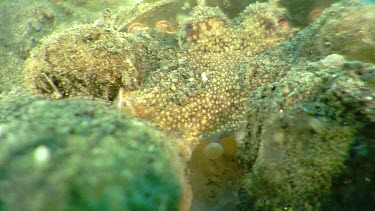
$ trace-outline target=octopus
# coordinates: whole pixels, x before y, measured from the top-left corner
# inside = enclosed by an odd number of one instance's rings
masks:
[[[169,133],[183,138],[193,149],[201,140],[233,136],[245,124],[243,118],[245,111],[244,105],[251,87],[258,87],[255,83],[249,84],[249,75],[240,67],[247,61],[243,55],[250,56],[258,54],[291,37],[294,30],[288,27],[285,19],[279,20],[285,12],[274,3],[266,4],[255,4],[245,9],[238,18],[230,20],[220,9],[202,6],[198,6],[192,9],[192,16],[184,20],[179,28],[167,20],[152,21],[149,19],[143,21],[142,17],[148,17],[147,13],[140,15],[119,27],[119,31],[125,30],[129,33],[120,36],[134,35],[138,40],[140,36],[158,36],[161,40],[157,43],[162,49],[154,49],[145,45],[137,49],[132,45],[124,64],[120,64],[118,55],[113,54],[101,55],[111,59],[112,65],[106,61],[102,71],[96,72],[97,77],[108,78],[107,88],[100,87],[101,91],[85,90],[89,93],[101,93],[102,97],[112,100],[117,99],[121,109],[130,114],[155,123],[161,128]],[[71,85],[78,87],[63,91],[62,85],[52,72],[43,72],[40,80],[44,80],[42,88],[37,82],[35,89],[40,91],[53,88],[52,93],[60,98],[72,95],[80,85]],[[141,50],[153,54],[157,53],[159,58],[148,58],[153,65],[142,67]],[[95,30],[100,30],[98,26],[100,22],[110,28],[109,19],[109,11],[103,13],[103,18],[94,24]],[[129,82],[124,82],[124,73],[117,73],[112,66],[125,69]],[[151,11],[175,1],[166,1],[155,6]],[[112,36],[112,43],[121,42],[121,37]],[[168,42],[170,39],[173,46],[160,46],[160,42]],[[94,36],[101,36],[86,39],[103,39],[99,31]],[[94,34],[91,28],[86,30]],[[116,89],[119,94],[114,97]],[[152,72],[145,68],[153,68]],[[52,51],[50,46],[46,51]],[[148,23],[155,22],[153,26]],[[136,51],[141,53],[136,56]],[[175,49],[172,53],[170,48]],[[33,76],[34,81],[38,80]]]
[[[139,4],[135,10],[127,9],[115,18],[113,24],[109,10],[105,11],[101,19],[91,25],[84,25],[56,35],[41,45],[27,61],[26,86],[35,92],[58,98],[77,96],[85,96],[112,101],[124,113],[152,122],[171,136],[175,137],[185,153],[185,160],[194,160],[194,150],[207,155],[207,162],[219,159],[222,155],[228,157],[232,161],[239,150],[237,144],[251,133],[249,115],[252,110],[252,99],[267,99],[268,94],[260,91],[289,78],[292,67],[297,67],[297,71],[325,68],[321,63],[316,62],[335,52],[335,46],[325,46],[323,33],[329,33],[329,29],[319,30],[324,27],[324,22],[313,22],[310,31],[294,28],[288,21],[288,12],[279,6],[279,1],[271,1],[264,3],[251,3],[233,18],[233,14],[227,14],[217,7],[210,7],[203,3],[191,4],[181,1],[165,0],[154,4],[148,3]],[[300,92],[298,96],[294,95],[294,88],[286,87],[283,92],[285,98],[279,111],[281,112],[301,103],[316,91],[312,87]],[[261,151],[260,141],[252,141],[251,145],[255,155]],[[349,11],[334,12],[338,17],[342,13],[353,13]],[[322,14],[319,19],[328,19],[329,14]],[[238,168],[237,163],[227,165]],[[256,159],[249,158],[254,165]],[[251,116],[254,120],[260,116]],[[369,30],[364,29],[362,35]],[[227,166],[220,169],[228,170]],[[344,24],[346,20],[338,21]],[[170,12],[170,8],[177,8]],[[155,15],[162,13],[162,17]]]

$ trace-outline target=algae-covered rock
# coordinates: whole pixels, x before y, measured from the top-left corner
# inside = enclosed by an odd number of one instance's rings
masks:
[[[334,17],[327,20],[327,21],[321,29],[320,34],[317,41],[322,52],[326,53],[333,51],[337,53],[346,55],[350,59],[355,60],[359,60],[367,62],[375,62],[375,28],[373,27],[375,24],[375,5],[362,5],[355,7],[350,7],[339,13],[327,14]]]
[[[244,180],[244,187],[255,209],[281,209],[285,207],[295,210],[316,210],[337,203],[338,198],[329,197],[336,194],[337,188],[332,187],[338,177],[345,169],[345,162],[350,160],[350,154],[351,148],[358,138],[358,134],[371,123],[371,114],[367,109],[371,105],[373,94],[366,84],[369,74],[373,79],[374,69],[373,65],[354,62],[345,63],[339,68],[328,68],[318,63],[299,67],[299,71],[290,71],[283,80],[277,81],[254,92],[250,95],[247,133],[241,144],[242,151],[241,156],[250,169]],[[370,180],[369,169],[362,169],[362,173]],[[369,187],[370,183],[365,187],[361,187],[361,191]],[[345,171],[351,172],[354,168]]]
[[[59,101],[50,100],[37,96],[23,95],[15,98],[10,96],[1,99],[0,112],[0,210],[178,210],[181,193],[181,169],[177,152],[166,136],[148,124],[130,118],[120,114],[104,102],[73,98]]]
[[[38,46],[47,35],[59,28],[66,28],[76,23],[90,23],[97,19],[100,12],[106,8],[110,8],[115,11],[121,5],[129,4],[129,1],[117,0],[106,1],[100,0],[95,0],[91,1],[83,0],[76,1],[56,0],[41,0],[35,1],[14,0],[10,1],[0,1],[0,47],[0,93],[5,92],[9,92],[15,85],[19,86],[22,78],[22,73],[24,60],[30,56],[30,53],[34,47]]]
[[[113,100],[116,96],[120,87],[122,87],[126,90],[133,90],[139,87],[145,76],[145,66],[152,69],[152,61],[140,52],[146,50],[143,43],[132,38],[123,36],[113,30],[107,23],[110,16],[110,11],[108,10],[103,13],[103,18],[98,20],[95,24],[78,26],[65,33],[55,35],[49,38],[41,47],[38,51],[33,53],[30,60],[26,63],[26,86],[40,93],[61,98],[71,96],[81,95],[97,97],[104,99]]]
[[[333,3],[340,1],[338,0],[280,0],[281,5],[287,9],[288,11],[287,16],[289,21],[294,25],[301,27],[305,27],[310,24],[318,18],[323,12],[323,11]]]

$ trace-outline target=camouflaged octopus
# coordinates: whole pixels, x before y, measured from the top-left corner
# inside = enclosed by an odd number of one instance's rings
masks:
[[[43,45],[45,58],[38,58],[37,52],[27,66],[31,71],[31,86],[35,91],[59,97],[66,97],[74,95],[84,95],[114,100],[118,92],[120,93],[118,105],[124,106],[123,110],[140,118],[150,120],[169,133],[181,137],[194,147],[200,140],[232,136],[244,125],[245,102],[249,92],[261,84],[249,84],[249,74],[240,67],[249,57],[260,53],[290,37],[293,30],[285,24],[283,17],[284,11],[274,2],[250,5],[236,18],[231,20],[218,8],[195,6],[191,16],[187,17],[177,26],[173,23],[156,21],[156,27],[142,25],[151,22],[150,18],[139,26],[142,17],[147,15],[139,15],[128,23],[118,24],[120,18],[116,19],[115,28],[109,22],[109,13],[104,13],[103,18],[90,26],[82,26],[62,35],[58,35]],[[62,45],[71,52],[59,51]],[[55,43],[61,43],[56,50]]]

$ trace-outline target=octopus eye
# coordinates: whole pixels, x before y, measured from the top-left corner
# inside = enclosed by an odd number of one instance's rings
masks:
[[[171,23],[166,20],[160,20],[162,21],[158,21],[155,25],[155,28],[159,30],[160,31],[169,32],[173,30],[173,27]]]
[[[137,31],[144,30],[146,29],[145,25],[144,25],[141,23],[135,22],[137,23],[134,23],[130,24],[127,30],[128,33],[132,33]]]
[[[285,17],[286,16],[282,15],[278,17],[278,24],[281,28],[285,30],[289,29],[289,23]]]

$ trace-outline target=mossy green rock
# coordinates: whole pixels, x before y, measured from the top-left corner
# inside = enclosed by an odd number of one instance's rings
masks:
[[[373,125],[373,115],[370,110],[373,110],[372,83],[374,75],[374,68],[372,64],[367,64],[356,61],[344,62],[340,68],[325,67],[319,63],[310,63],[310,66],[298,67],[299,71],[292,70],[285,78],[255,91],[251,95],[249,103],[248,128],[240,146],[242,151],[240,156],[248,167],[249,171],[243,178],[244,189],[248,195],[248,203],[240,206],[240,210],[252,209],[257,210],[366,210],[370,207],[371,199],[370,187],[373,176],[370,172],[373,164],[371,156],[367,156],[367,149],[373,148],[370,126]],[[360,205],[350,198],[368,202]],[[352,164],[361,161],[362,167],[356,167]],[[356,196],[361,193],[361,197]]]
[[[104,102],[75,98],[64,100],[48,100],[42,97],[25,95],[20,97],[2,97],[0,105],[0,210],[178,210],[180,194],[180,182],[178,172],[177,153],[164,134],[147,124],[120,114]]]

